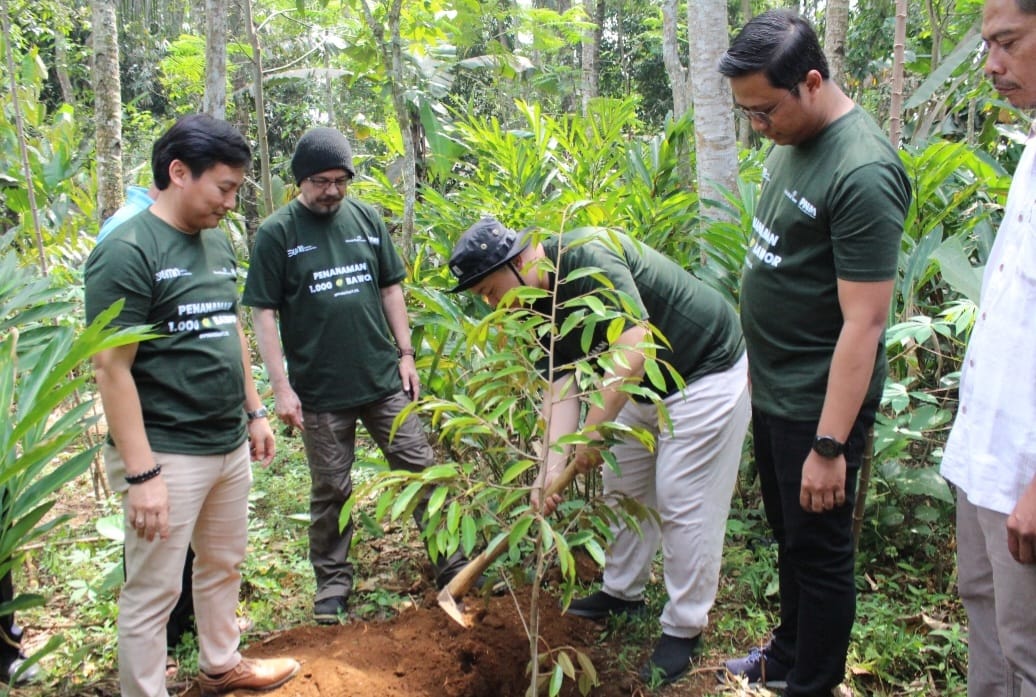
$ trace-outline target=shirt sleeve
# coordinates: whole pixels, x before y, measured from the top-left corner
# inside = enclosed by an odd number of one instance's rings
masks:
[[[257,232],[250,259],[242,300],[242,305],[267,309],[277,309],[281,304],[284,292],[283,287],[284,281],[286,252],[283,244],[278,242],[278,236],[271,227],[261,226]]]
[[[837,279],[868,282],[890,280],[896,278],[901,240],[910,199],[910,188],[902,171],[888,163],[872,163],[858,168],[846,176],[835,189],[831,210],[835,212],[830,223]]]
[[[121,299],[125,300],[123,308],[111,324],[122,327],[138,326],[152,323],[150,315],[154,285],[154,273],[143,251],[137,246],[120,239],[114,239],[96,247],[88,259],[85,269],[84,280],[85,307],[87,323],[91,322],[101,313]]]

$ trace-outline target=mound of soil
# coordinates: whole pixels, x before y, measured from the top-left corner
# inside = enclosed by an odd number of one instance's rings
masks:
[[[469,629],[458,625],[438,606],[433,592],[427,592],[421,607],[410,608],[391,620],[369,623],[360,621],[334,626],[303,626],[275,634],[245,648],[244,654],[252,657],[293,656],[302,664],[301,673],[283,687],[265,694],[280,697],[520,697],[527,692],[530,646],[523,616],[528,617],[528,606],[520,614],[512,596],[466,598],[466,609],[473,623]],[[603,683],[592,694],[606,696],[631,694],[632,684],[623,688],[617,676],[607,674],[615,656],[608,658],[597,641],[601,627],[582,619],[561,615],[555,599],[541,595],[541,652],[567,647],[586,653],[594,663]],[[568,681],[561,695],[579,695],[575,684]],[[198,694],[196,688],[186,694],[194,697]]]

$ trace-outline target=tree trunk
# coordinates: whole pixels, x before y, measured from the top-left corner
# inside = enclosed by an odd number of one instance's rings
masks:
[[[252,90],[255,108],[255,114],[257,125],[257,135],[260,158],[260,185],[262,190],[265,217],[271,215],[274,210],[274,202],[272,196],[272,181],[267,126],[265,116],[265,103],[263,83],[262,53],[257,31],[254,24],[251,0],[243,0],[242,4],[245,15],[244,22],[249,38],[252,49],[252,60],[254,77]]]
[[[96,142],[96,159],[100,220],[105,219],[116,211],[123,203],[122,139],[121,124],[121,89],[119,65],[118,32],[114,0],[93,0],[92,15],[92,27],[94,62],[92,77],[95,102]]]
[[[753,137],[753,131],[749,122],[744,119],[735,119],[735,125],[738,141],[743,148],[751,148]],[[744,26],[747,22],[753,18],[751,0],[741,0],[741,21],[739,25]]]
[[[845,60],[847,31],[849,12],[849,0],[828,0],[826,14],[826,27],[824,41],[824,49],[829,65],[832,80],[837,84],[842,85]]]
[[[722,201],[721,189],[736,190],[738,168],[732,98],[729,86],[716,69],[720,57],[728,46],[727,7],[721,0],[690,0],[687,9],[687,25],[689,29],[689,70],[684,68],[679,56],[676,0],[666,0],[663,4],[663,56],[673,89],[675,118],[682,118],[693,106],[694,114],[698,191],[703,222],[728,217],[718,208],[708,205],[708,201]]]
[[[942,19],[939,14],[937,6],[930,0],[926,0],[925,5],[928,16],[931,35],[930,39],[931,51],[929,74],[935,71],[941,63],[941,50],[943,30]]]
[[[393,0],[388,15],[389,41],[385,40],[385,29],[374,16],[367,0],[363,0],[361,4],[366,21],[381,51],[383,64],[388,72],[388,82],[390,86],[392,101],[401,132],[404,149],[404,160],[402,168],[404,203],[401,234],[401,243],[405,256],[409,257],[413,252],[414,219],[416,200],[416,151],[410,112],[403,91],[404,84],[402,46],[400,31],[401,0]]]
[[[227,41],[227,7],[226,0],[205,0],[206,14],[206,51],[205,86],[202,111],[218,119],[225,119],[227,98],[226,87],[227,76],[226,69]]]
[[[892,145],[898,149],[900,144],[902,125],[902,114],[905,62],[905,42],[908,0],[896,0],[896,9],[894,35],[892,85],[889,120],[889,134]]]
[[[678,33],[679,25],[677,11],[678,4],[677,0],[664,0],[662,5],[663,25],[663,60],[672,91],[674,120],[680,118],[690,110],[692,102],[692,95],[688,70],[681,63]]]
[[[723,201],[722,190],[737,191],[738,164],[732,96],[728,83],[717,70],[718,61],[729,45],[726,1],[720,0],[690,0],[688,14],[688,26],[694,28],[695,46],[691,51],[692,81],[699,194],[703,222],[731,218],[724,209],[709,205],[708,201]]]
[[[64,32],[58,28],[54,33],[55,67],[55,72],[61,92],[63,102],[67,104],[75,104],[75,97],[68,71],[67,42]]]
[[[589,112],[589,104],[591,100],[599,96],[599,60],[602,31],[605,15],[605,0],[586,0],[586,10],[589,15],[593,15],[594,27],[585,32],[582,44],[582,86],[581,93],[582,113],[585,117]]]

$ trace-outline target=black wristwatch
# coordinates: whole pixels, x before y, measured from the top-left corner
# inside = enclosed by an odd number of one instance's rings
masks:
[[[812,446],[813,451],[826,458],[835,458],[843,454],[845,450],[845,444],[830,436],[823,436],[817,435],[814,440]]]
[[[249,422],[253,421],[257,419],[264,418],[268,417],[268,411],[265,406],[262,406],[257,409],[253,411],[246,411],[246,415]]]

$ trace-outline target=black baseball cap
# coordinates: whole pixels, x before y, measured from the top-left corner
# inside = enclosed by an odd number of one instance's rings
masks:
[[[481,219],[462,234],[455,245],[448,263],[451,271],[459,282],[450,292],[454,293],[469,289],[473,285],[514,258],[530,245],[528,240],[523,240],[523,236],[514,230],[506,227],[494,217],[486,216]]]

